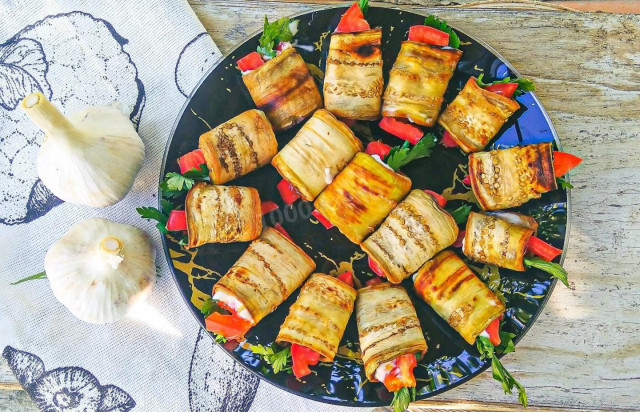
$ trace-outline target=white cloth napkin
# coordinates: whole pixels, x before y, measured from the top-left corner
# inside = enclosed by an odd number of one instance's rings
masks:
[[[219,50],[184,0],[92,1],[11,1],[0,3],[0,191],[0,351],[22,385],[41,409],[60,411],[203,411],[311,411],[344,409],[296,397],[260,380],[237,364],[201,332],[174,285],[161,250],[159,236],[152,223],[139,219],[135,207],[156,204],[157,185],[164,148],[179,110],[198,81],[220,58]],[[146,146],[146,161],[128,197],[112,207],[94,209],[60,202],[39,182],[35,167],[35,157],[43,135],[17,106],[24,94],[40,90],[66,114],[90,105],[120,101],[130,114]],[[142,227],[152,235],[156,243],[161,274],[144,310],[110,325],[91,325],[78,320],[54,298],[47,280],[35,280],[10,287],[9,282],[43,271],[43,258],[48,247],[78,221],[95,215]]]

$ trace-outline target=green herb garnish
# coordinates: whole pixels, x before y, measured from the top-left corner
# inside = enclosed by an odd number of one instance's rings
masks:
[[[366,14],[368,10],[369,4],[368,5],[369,1],[367,0],[358,0],[358,5],[363,15],[367,15]]]
[[[164,180],[160,185],[162,197],[167,198],[175,198],[180,196],[192,188],[195,182],[204,181],[210,181],[209,176],[209,170],[206,164],[201,164],[199,169],[194,168],[182,174],[174,172],[167,173]]]
[[[470,213],[472,208],[471,205],[463,205],[452,211],[448,211],[452,216],[456,222],[458,224],[462,224],[466,222]]]
[[[293,38],[293,34],[290,29],[289,25],[291,22],[288,17],[284,17],[270,24],[266,15],[263,29],[263,33],[259,40],[259,46],[256,48],[259,54],[272,58],[278,54],[274,49],[280,42],[287,41],[291,41]]]
[[[158,222],[156,226],[159,231],[164,234],[168,233],[166,226],[168,219],[168,215],[154,207],[141,207],[135,209],[140,215],[143,218],[156,220]]]
[[[565,179],[562,177],[558,177],[560,178],[556,178],[557,185],[561,188],[566,190],[567,189],[573,189],[573,185]]]
[[[438,19],[437,17],[431,15],[425,18],[424,25],[432,27],[449,34],[449,46],[457,49],[460,45],[460,40],[458,36],[452,28],[447,25],[446,21]]]
[[[478,86],[484,88],[491,85],[509,83],[517,83],[517,87],[513,94],[513,97],[516,97],[524,93],[524,92],[535,91],[535,84],[531,80],[523,78],[515,78],[507,77],[501,80],[496,81],[489,83],[484,83],[482,80],[484,73],[483,73],[478,76],[477,81]]]
[[[415,387],[408,388],[404,387],[394,392],[394,396],[391,405],[394,409],[394,412],[404,412],[407,408],[411,402],[415,401]]]
[[[428,157],[436,143],[436,137],[431,133],[429,133],[424,135],[418,143],[411,147],[407,140],[402,146],[396,146],[391,149],[385,158],[385,162],[395,171],[399,170],[400,168],[414,160],[421,158]]]
[[[250,349],[253,353],[257,354],[267,363],[271,366],[275,374],[279,373],[280,371],[291,372],[290,359],[291,361],[291,350],[289,346],[283,349],[278,348],[273,342],[270,346],[256,345],[250,345]]]
[[[33,280],[41,279],[45,279],[47,278],[46,273],[44,271],[39,273],[25,277],[15,282],[9,284],[12,285],[16,285],[25,282]]]
[[[553,277],[558,278],[566,287],[570,287],[568,280],[568,275],[566,271],[563,267],[558,264],[553,262],[549,262],[541,258],[535,257],[531,258],[525,256],[524,261],[525,266],[537,268],[544,271],[548,273]]]
[[[209,299],[205,300],[200,310],[202,314],[203,314],[205,318],[215,312],[223,314],[229,314],[229,312],[218,305],[218,300],[215,300],[211,298],[207,298]]]
[[[511,394],[514,387],[516,387],[518,391],[518,398],[521,404],[525,407],[527,406],[527,396],[524,388],[504,367],[496,355],[496,349],[489,339],[483,336],[478,336],[476,343],[478,349],[481,355],[481,359],[491,359],[491,363],[493,378],[500,382],[505,393]],[[507,344],[507,348],[513,348],[513,344],[511,341],[511,345]]]

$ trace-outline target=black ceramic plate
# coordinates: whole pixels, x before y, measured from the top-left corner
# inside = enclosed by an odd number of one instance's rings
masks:
[[[286,373],[272,374],[269,367],[243,345],[228,343],[223,346],[233,358],[264,379],[283,389],[314,400],[343,405],[372,406],[388,405],[393,396],[379,383],[366,382],[361,361],[352,355],[359,350],[355,319],[352,315],[334,363],[313,367],[316,372],[300,381]],[[235,62],[241,57],[255,50],[261,33],[256,33],[225,57],[200,83],[185,106],[166,149],[163,174],[177,170],[176,158],[196,148],[201,134],[242,112],[255,107],[243,83]],[[292,237],[317,263],[317,272],[336,274],[350,269],[363,283],[372,277],[365,255],[335,228],[326,231],[310,214],[313,208],[312,204],[298,201],[291,208],[284,205],[276,189],[280,177],[273,167],[266,166],[231,183],[258,188],[262,200],[274,200],[281,208],[265,217],[265,225],[282,224]],[[488,367],[489,363],[479,359],[476,349],[468,344],[426,304],[417,298],[410,281],[404,285],[412,296],[429,348],[416,370],[418,400],[430,397],[466,381]],[[184,251],[171,236],[164,237],[164,248],[175,279],[190,309],[203,326],[204,320],[198,309],[204,299],[208,298],[214,284],[247,248],[247,243],[206,245],[192,251]],[[536,270],[519,273],[474,264],[479,274],[494,287],[501,289],[507,302],[506,329],[516,334],[517,342],[532,324],[546,302],[554,284],[547,274]],[[413,181],[413,187],[449,192],[454,199],[447,206],[456,207],[469,199],[470,193],[459,180],[466,174],[460,167],[466,165],[466,158],[461,151],[438,146],[430,157],[416,161],[402,169]],[[534,94],[527,93],[517,98],[522,107],[502,129],[493,145],[503,147],[547,141],[559,142],[547,115]],[[482,42],[456,30],[462,42],[463,55],[445,96],[445,105],[454,98],[469,76],[484,73],[486,81],[517,75],[512,67]],[[305,61],[323,70],[330,37],[346,7],[340,7],[310,12],[295,17],[300,20],[298,36],[299,51]],[[410,26],[423,23],[425,16],[390,8],[370,7],[366,18],[372,26],[382,26],[385,81]],[[530,202],[519,210],[537,218],[541,225],[539,236],[558,247],[564,247],[567,229],[567,193],[562,189],[544,195],[541,199]],[[248,343],[267,345],[274,341],[283,320],[297,296],[297,291],[274,312],[261,321],[247,336]],[[390,145],[402,144],[400,140],[380,130],[375,122],[360,122],[354,126],[355,133],[366,144],[369,139],[380,139]],[[284,146],[299,129],[300,125],[277,136],[280,147]],[[440,137],[443,131],[434,129]],[[501,389],[496,381],[496,392]]]

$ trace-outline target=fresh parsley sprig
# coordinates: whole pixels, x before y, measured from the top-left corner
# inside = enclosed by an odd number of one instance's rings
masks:
[[[423,25],[433,27],[441,31],[445,32],[449,34],[449,46],[457,49],[460,45],[460,40],[458,36],[454,30],[449,26],[445,20],[441,20],[432,15],[426,17]]]
[[[209,176],[209,170],[206,164],[201,164],[199,169],[194,168],[182,174],[174,172],[167,173],[164,180],[160,185],[162,197],[167,198],[175,198],[182,195],[192,188],[195,182],[204,181],[210,181]]]
[[[476,345],[481,355],[481,359],[491,359],[491,363],[493,378],[500,382],[505,393],[511,394],[514,387],[518,390],[518,398],[521,404],[525,407],[527,406],[527,396],[524,387],[507,371],[498,358],[496,354],[496,348],[487,337],[479,336],[476,340]],[[513,344],[510,339],[511,344],[506,348],[513,348]],[[501,338],[503,336],[501,332]],[[505,351],[504,353],[509,353]]]
[[[136,208],[136,210],[140,215],[143,218],[155,220],[159,223],[156,224],[157,229],[162,233],[165,234],[169,232],[166,228],[167,223],[169,215],[175,207],[170,201],[166,199],[162,199],[161,204],[162,210],[152,207],[144,207]]]
[[[462,224],[466,222],[470,213],[472,208],[471,205],[466,204],[461,206],[454,210],[448,212],[452,215],[457,224]]]
[[[404,412],[407,408],[411,402],[415,401],[415,387],[404,387],[394,392],[394,396],[391,405],[394,408],[394,412]]]
[[[560,178],[556,178],[557,185],[561,188],[566,190],[567,189],[573,189],[573,185],[565,179],[562,177],[558,177]]]
[[[509,83],[517,83],[517,87],[513,94],[513,97],[516,97],[526,92],[535,91],[535,84],[531,80],[524,78],[515,78],[507,77],[501,80],[496,81],[488,83],[484,83],[482,80],[484,73],[483,73],[478,76],[477,81],[478,86],[484,88],[491,85]]]
[[[259,40],[259,45],[257,48],[258,53],[264,56],[271,58],[275,57],[278,53],[274,49],[281,41],[291,41],[294,35],[291,31],[290,26],[291,21],[288,17],[284,17],[270,24],[266,15],[263,29],[263,33]]]
[[[279,348],[273,343],[269,346],[257,345],[250,345],[250,350],[254,353],[260,355],[261,358],[272,367],[274,374],[284,371],[290,373],[291,371],[291,350],[289,346],[283,349]]]
[[[416,144],[410,148],[410,144],[407,140],[402,146],[396,146],[391,149],[385,158],[385,162],[395,171],[399,170],[400,168],[414,160],[421,158],[428,157],[436,143],[436,137],[432,133],[428,133]]]
[[[222,308],[218,305],[218,301],[211,298],[208,298],[203,304],[200,309],[201,312],[204,316],[206,318],[210,315],[215,312],[223,314],[229,314],[229,312]],[[215,335],[215,339],[216,343],[224,343],[228,340],[225,337],[215,332],[210,332]]]
[[[558,278],[566,287],[570,287],[568,280],[568,275],[566,271],[563,267],[558,264],[553,262],[549,262],[541,258],[537,257],[525,257],[524,262],[525,266],[537,268],[544,271],[548,273],[553,277]]]

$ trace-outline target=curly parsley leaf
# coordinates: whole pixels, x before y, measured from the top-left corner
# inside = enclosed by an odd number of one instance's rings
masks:
[[[463,205],[452,211],[448,211],[452,216],[456,222],[458,224],[462,224],[466,222],[470,213],[472,208],[471,205]]]
[[[46,272],[42,272],[28,276],[16,281],[17,282],[10,283],[10,285],[16,285],[25,282],[33,280],[42,279],[47,279]]]
[[[441,20],[431,14],[430,16],[426,17],[425,20],[424,25],[432,27],[449,34],[449,46],[457,49],[460,45],[460,40],[458,36],[452,28],[448,26],[445,20]]]
[[[478,76],[477,81],[478,86],[484,88],[491,85],[509,83],[517,83],[517,87],[513,94],[513,97],[516,97],[526,92],[535,91],[535,84],[531,80],[524,78],[515,78],[507,77],[503,79],[488,83],[484,83],[482,79],[484,74],[484,72]]]
[[[399,170],[400,168],[414,160],[421,158],[428,157],[436,143],[436,137],[431,133],[429,133],[424,135],[418,143],[411,147],[407,140],[402,146],[396,146],[391,149],[385,158],[385,162],[395,171]]]
[[[567,189],[573,189],[573,185],[565,179],[561,177],[557,178],[556,179],[557,185],[561,188],[566,190]]]
[[[404,387],[399,390],[394,392],[394,396],[391,405],[394,409],[394,412],[404,412],[407,408],[411,402],[415,401],[415,387],[410,388]]]
[[[284,17],[270,24],[266,15],[263,30],[263,33],[259,40],[259,45],[257,48],[258,53],[264,56],[272,58],[276,56],[277,52],[273,49],[282,41],[290,41],[294,38],[289,25],[291,22],[288,17]]]
[[[142,218],[155,220],[158,222],[156,226],[160,232],[164,234],[168,233],[166,226],[168,219],[168,213],[166,213],[153,207],[139,207],[141,208],[136,208],[136,210]],[[163,211],[165,206],[163,203]]]
[[[526,256],[524,259],[524,264],[528,267],[532,267],[537,268],[546,272],[552,276],[559,279],[566,287],[570,287],[568,280],[568,275],[566,271],[563,267],[558,264],[553,262],[549,262],[541,258],[535,257],[531,258]]]
[[[358,5],[363,15],[367,15],[366,14],[368,10],[369,4],[368,5],[369,1],[367,0],[358,0]]]
[[[291,367],[290,363],[291,359],[291,351],[290,347],[282,349],[278,348],[273,342],[270,346],[256,345],[250,345],[250,349],[253,353],[257,354],[267,363],[271,366],[275,374],[279,373],[280,371],[291,372]]]
[[[476,340],[477,347],[482,359],[491,359],[491,362],[493,378],[500,382],[505,393],[511,394],[514,387],[518,390],[518,397],[521,404],[525,407],[527,406],[527,396],[524,388],[504,367],[496,355],[496,349],[489,339],[483,336],[479,336]]]

